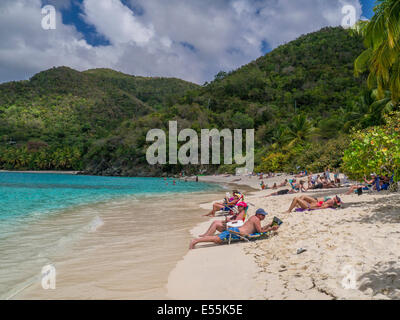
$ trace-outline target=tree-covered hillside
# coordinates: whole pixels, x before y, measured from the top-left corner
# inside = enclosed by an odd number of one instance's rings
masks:
[[[117,175],[160,174],[164,172],[178,172],[183,168],[179,165],[148,168],[145,159],[145,151],[149,144],[145,141],[147,131],[154,128],[167,129],[169,120],[178,120],[179,129],[192,128],[198,131],[203,128],[224,128],[239,129],[256,128],[256,163],[259,170],[294,170],[299,167],[317,170],[327,165],[335,167],[339,165],[344,151],[348,144],[347,135],[353,127],[361,128],[382,123],[381,108],[376,106],[377,102],[373,92],[366,89],[365,76],[355,78],[354,73],[354,61],[364,49],[362,37],[353,35],[341,28],[326,28],[317,32],[303,36],[232,72],[220,72],[211,83],[207,83],[200,87],[177,79],[150,78],[136,77],[105,69],[90,70],[82,73],[66,68],[57,68],[40,73],[28,81],[16,82],[0,85],[0,138],[2,142],[0,161],[0,167],[7,168],[85,169],[87,173]],[[75,148],[76,160],[67,166],[60,164],[57,157],[47,165],[40,168],[32,158],[53,148]],[[16,163],[12,160],[15,153],[23,155],[28,159]],[[232,170],[232,167],[221,166],[219,171]],[[199,167],[184,168],[196,172]],[[210,171],[218,169],[214,166],[209,166]]]
[[[65,67],[58,67],[37,74],[28,81],[11,82],[0,85],[0,166],[4,168],[55,169],[84,169],[83,156],[94,141],[106,137],[124,121],[128,119],[137,119],[155,111],[163,105],[173,103],[176,96],[180,96],[188,90],[199,86],[177,79],[136,77],[105,69],[98,69],[81,72]]]

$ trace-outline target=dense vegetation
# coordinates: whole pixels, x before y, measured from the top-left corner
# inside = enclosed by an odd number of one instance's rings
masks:
[[[369,72],[368,79],[368,88],[375,88],[374,93],[377,101],[372,106],[380,106],[375,109],[381,113],[386,113],[384,124],[361,130],[356,130],[352,135],[352,141],[344,156],[342,166],[345,172],[353,178],[360,179],[365,175],[373,172],[382,175],[393,176],[395,182],[400,180],[400,115],[399,111],[400,105],[400,0],[380,0],[374,9],[375,14],[370,21],[362,21],[358,23],[352,32],[364,38],[365,50],[355,61],[355,72],[358,76],[361,72]]]
[[[112,70],[102,69],[89,70],[83,73],[64,67],[51,69],[37,74],[28,81],[13,82],[0,85],[0,167],[8,169],[85,169],[84,156],[97,140],[107,137],[127,119],[135,121],[144,116],[154,112],[162,106],[173,103],[176,96],[180,96],[190,89],[196,88],[197,85],[177,79],[136,77],[123,74]]]
[[[166,172],[175,174],[183,169],[182,165],[148,166],[144,157],[148,144],[145,139],[147,131],[154,128],[167,129],[169,120],[178,120],[178,129],[191,128],[195,130],[217,128],[243,129],[256,128],[256,171],[292,171],[303,169],[318,171],[327,166],[337,169],[342,163],[342,157],[350,142],[349,135],[353,129],[361,130],[368,127],[384,124],[390,93],[385,97],[366,84],[367,72],[361,73],[359,77],[354,77],[354,61],[365,49],[361,34],[352,35],[342,28],[325,28],[284,45],[235,71],[218,73],[212,82],[199,86],[176,79],[166,79],[134,77],[110,70],[101,69],[91,70],[82,73],[66,68],[56,68],[37,74],[29,81],[14,82],[0,85],[0,167],[20,169],[77,169],[96,174],[121,175],[158,175]],[[210,166],[185,166],[185,172],[197,172],[201,169],[210,171],[232,171],[236,166]]]

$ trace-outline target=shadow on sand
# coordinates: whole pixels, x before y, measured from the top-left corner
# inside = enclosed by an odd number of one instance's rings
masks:
[[[362,216],[350,220],[348,219],[343,220],[341,223],[346,223],[353,222],[374,224],[377,223],[400,223],[400,193],[396,193],[387,196],[387,197],[366,202],[351,202],[345,203],[344,208],[353,207],[364,207],[368,205],[370,209],[370,214]]]
[[[373,270],[360,276],[357,281],[362,284],[358,287],[360,291],[365,291],[371,289],[373,295],[382,294],[386,296],[391,299],[400,300],[400,267],[396,261],[390,261],[386,263],[380,263],[376,264]]]

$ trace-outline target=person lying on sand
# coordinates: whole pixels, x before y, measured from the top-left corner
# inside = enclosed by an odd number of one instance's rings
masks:
[[[305,170],[306,171],[302,171],[298,174],[294,176],[297,178],[299,178],[307,176],[307,171]]]
[[[302,209],[308,210],[317,209],[323,209],[340,207],[342,203],[341,199],[337,196],[333,198],[326,197],[324,198],[315,198],[304,196],[300,197],[295,197],[293,200],[287,213],[291,213],[294,208],[298,207]]]
[[[323,189],[334,188],[338,188],[338,187],[334,182],[326,180],[325,178],[318,176],[315,182],[313,184],[313,180],[309,181],[308,186],[309,189]]]
[[[280,188],[286,186],[288,184],[288,180],[286,179],[285,178],[284,182],[283,182],[276,187],[278,188]],[[276,186],[276,184],[274,185]]]
[[[301,191],[305,193],[307,189],[305,188],[304,183],[303,181],[300,181],[300,183],[296,183],[296,182],[295,178],[290,184],[291,184],[292,188],[291,190],[287,189],[284,189],[274,193],[270,194],[264,197],[276,196],[290,194],[297,193]]]
[[[294,180],[289,180],[289,183],[292,188],[295,192],[299,192],[300,191],[305,192],[306,190],[304,185],[304,181],[302,180],[299,181],[299,184],[296,179],[292,179]]]
[[[264,196],[266,197],[277,196],[296,193],[299,192],[294,190],[295,189],[290,190],[288,189],[284,189],[282,190],[281,190],[277,192]]]
[[[221,202],[217,202],[213,204],[213,209],[207,214],[203,216],[210,216],[215,217],[215,213],[222,209],[223,209],[226,207],[232,207],[236,205],[239,201],[240,200],[242,195],[237,191],[235,190],[233,190],[233,197],[229,198],[230,199],[225,198],[223,203]]]
[[[231,222],[235,222],[240,226],[242,226],[246,215],[246,209],[248,206],[245,202],[241,202],[237,204],[238,209],[238,213],[230,217],[226,217],[225,221],[220,220],[212,222],[208,230],[203,234],[198,237],[203,237],[210,236],[214,235],[216,231],[222,232],[226,229],[227,223]],[[238,224],[241,222],[242,224],[240,225]]]
[[[261,228],[261,223],[265,218],[267,214],[263,209],[257,209],[255,216],[252,216],[242,227],[236,228],[230,228],[226,231],[223,232],[218,235],[208,236],[198,238],[192,240],[190,244],[189,249],[194,249],[197,244],[203,242],[212,242],[216,244],[222,244],[224,240],[228,239],[230,235],[229,230],[237,232],[244,236],[252,234],[257,232],[259,233],[277,230],[280,226],[273,226],[272,227],[273,223]]]
[[[308,187],[306,187],[304,181],[302,180],[300,180],[299,184],[295,184],[293,187],[294,189],[298,191],[300,190],[302,192],[306,192],[308,189]]]

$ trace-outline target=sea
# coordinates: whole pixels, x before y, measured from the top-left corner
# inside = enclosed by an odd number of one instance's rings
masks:
[[[160,178],[130,178],[89,176],[64,174],[0,172],[0,299],[167,299],[166,283],[170,272],[187,251],[190,238],[189,230],[197,223],[204,221],[204,211],[198,205],[222,198],[226,190],[223,186],[207,183]]]

